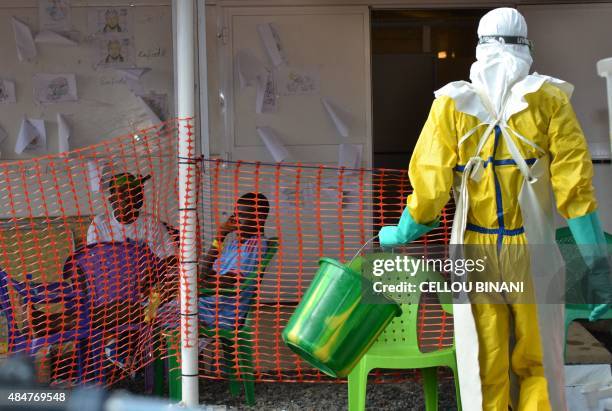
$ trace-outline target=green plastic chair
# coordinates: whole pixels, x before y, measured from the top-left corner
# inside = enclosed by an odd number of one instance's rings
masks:
[[[396,369],[421,369],[423,379],[426,411],[438,410],[437,367],[448,367],[453,370],[458,410],[461,410],[459,391],[455,346],[425,353],[419,350],[417,330],[418,318],[418,311],[421,294],[418,290],[409,296],[402,294],[402,302],[408,299],[408,303],[402,305],[403,314],[393,319],[377,340],[349,375],[348,380],[349,411],[363,411],[365,406],[368,373],[374,368]],[[413,277],[406,278],[402,276],[401,280],[411,282],[417,285],[423,281],[444,282],[443,278],[438,273],[428,272],[421,272]],[[453,313],[450,294],[439,294],[442,309],[449,314]]]
[[[254,333],[251,325],[252,321],[251,312],[247,316],[244,325],[237,330],[229,330],[200,327],[200,335],[209,338],[221,340],[224,364],[234,364],[237,358],[239,369],[238,374],[233,366],[224,366],[224,370],[228,376],[231,394],[235,396],[240,394],[241,389],[240,376],[243,382],[245,391],[245,397],[247,405],[254,405],[255,401],[253,355],[252,340]],[[180,354],[177,349],[180,338],[177,331],[165,333],[169,357],[168,361],[169,398],[180,402],[182,394],[180,366],[178,360]],[[240,289],[251,289],[258,286],[264,273],[279,248],[279,242],[277,237],[269,238],[267,249],[258,268],[258,276],[240,284]],[[200,289],[200,294],[211,293],[211,290]]]
[[[569,327],[572,322],[579,319],[588,319],[591,311],[589,304],[567,303],[565,307],[565,352],[567,348],[567,336]],[[585,272],[587,268],[580,254],[576,248],[572,247],[562,247],[561,252],[566,265],[566,272],[580,274]],[[568,226],[556,230],[556,240],[559,245],[574,245],[575,241]],[[612,310],[608,310],[600,319],[612,319]],[[606,240],[608,244],[612,244],[612,235],[605,233]],[[570,284],[567,291],[569,293],[575,292],[581,290],[573,290]],[[572,300],[578,301],[581,296],[571,296]]]

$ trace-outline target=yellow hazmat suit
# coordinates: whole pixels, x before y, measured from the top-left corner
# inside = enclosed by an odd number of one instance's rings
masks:
[[[512,9],[496,9],[483,18],[479,32],[480,38],[494,37],[492,47],[486,45],[476,51],[479,59],[472,68],[473,84],[458,81],[439,90],[410,162],[409,175],[414,191],[409,197],[399,225],[383,228],[379,234],[381,246],[409,242],[435,227],[441,210],[449,200],[451,188],[457,189],[457,182],[462,180],[464,169],[468,167],[464,184],[469,194],[466,223],[458,243],[488,245],[487,252],[494,250],[489,262],[487,274],[518,272],[524,280],[530,275],[529,255],[511,255],[506,246],[527,244],[524,222],[524,213],[519,205],[519,195],[526,179],[517,162],[521,156],[529,167],[540,158],[549,160],[550,181],[559,213],[569,221],[596,220],[597,205],[592,184],[593,169],[585,138],[569,101],[568,84],[545,76],[527,75],[531,62],[526,37],[526,24],[518,12]],[[558,384],[553,407],[564,410],[562,376],[556,381],[547,381],[544,372],[543,347],[538,320],[538,310],[535,304],[513,304],[511,300],[504,304],[472,304],[472,312],[478,337],[478,355],[483,410],[506,411],[510,405],[519,410],[552,410],[548,384]],[[518,378],[520,388],[518,403],[511,404],[509,375],[510,367]],[[481,29],[486,18],[485,29],[500,36],[481,36]],[[510,354],[510,329],[512,323],[515,342]],[[467,178],[477,167],[479,178]],[[512,151],[512,146],[519,149],[520,155]],[[508,44],[518,38],[521,42]]]
[[[565,94],[554,85],[544,84],[537,92],[524,96],[530,106],[535,108],[514,115],[508,122],[509,126],[550,153],[551,165],[551,180],[558,210],[567,219],[583,216],[594,211],[597,207],[591,182],[593,172],[591,160],[583,134]],[[514,314],[516,342],[511,363],[521,385],[520,399],[537,393],[546,405],[546,382],[543,376],[541,347],[535,307],[531,304],[518,304],[511,306],[496,304],[474,304],[473,308],[480,344],[479,358],[483,395],[483,410],[506,410],[509,404],[509,341],[510,311]],[[407,209],[415,222],[424,225],[435,220],[448,200],[454,176],[462,172],[462,167],[476,150],[477,139],[467,141],[458,148],[458,139],[481,122],[475,117],[456,111],[454,100],[443,95],[435,100],[410,162],[409,175],[414,191],[407,201]],[[500,133],[495,130],[484,147],[480,157],[488,159],[480,183],[469,180],[470,200],[467,229],[464,239],[465,244],[526,244],[518,198],[523,178],[504,145],[500,143]],[[518,147],[529,164],[540,155],[532,146],[522,145]],[[519,405],[518,410],[544,410],[550,407],[527,408]]]

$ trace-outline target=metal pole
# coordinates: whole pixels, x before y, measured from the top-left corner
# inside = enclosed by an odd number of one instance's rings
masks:
[[[609,112],[609,127],[610,149],[612,154],[612,57],[604,59],[597,61],[597,68],[598,74],[602,77],[606,78],[607,88],[608,114]]]
[[[176,13],[176,34],[177,112],[179,119],[178,164],[179,192],[180,248],[179,263],[181,311],[181,348],[182,400],[185,405],[191,407],[199,403],[198,381],[198,329],[197,306],[197,243],[196,239],[197,203],[196,173],[197,159],[195,150],[196,146],[193,119],[195,112],[195,64],[194,0],[174,0]]]

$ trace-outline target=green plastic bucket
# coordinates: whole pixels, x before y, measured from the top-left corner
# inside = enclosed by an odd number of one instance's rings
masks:
[[[388,304],[370,304],[362,303],[362,276],[355,271],[330,258],[322,258],[319,262],[319,268],[309,288],[290,319],[282,334],[283,339],[290,349],[312,365],[328,375],[337,378],[346,377],[393,318],[401,314],[400,305],[390,300]]]

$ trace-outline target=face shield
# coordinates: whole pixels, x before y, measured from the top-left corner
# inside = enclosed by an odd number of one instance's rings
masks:
[[[528,76],[533,59],[531,53],[533,46],[531,41],[527,37],[527,26],[524,18],[517,10],[510,8],[498,8],[487,13],[480,21],[478,29],[479,40],[476,49],[476,61],[472,66],[470,72],[470,79],[474,85],[489,102],[494,116],[499,117],[502,113],[510,90],[514,84]]]

